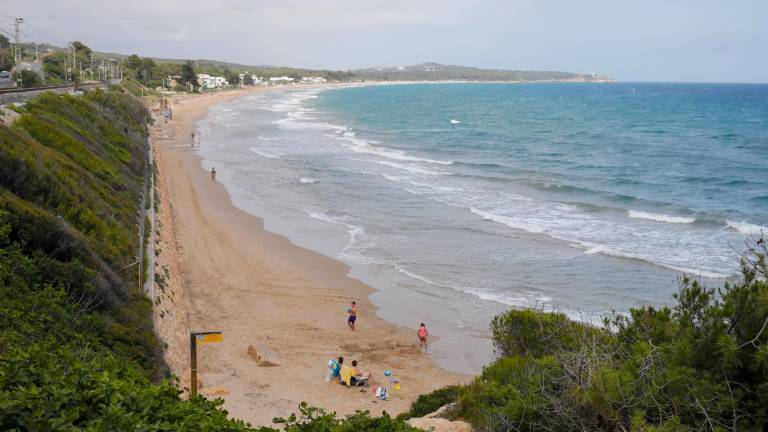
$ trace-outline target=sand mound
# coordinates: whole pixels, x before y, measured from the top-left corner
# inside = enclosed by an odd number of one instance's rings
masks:
[[[205,391],[206,395],[211,396],[224,395],[229,394],[228,390],[222,387],[212,387],[208,389]]]
[[[276,352],[263,345],[249,345],[247,350],[247,354],[256,362],[259,367],[267,367],[280,366],[279,357]]]

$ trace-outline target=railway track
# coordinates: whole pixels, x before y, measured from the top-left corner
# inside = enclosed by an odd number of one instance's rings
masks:
[[[67,85],[57,85],[37,87],[23,88],[10,88],[0,89],[0,94],[19,94],[24,93],[46,91],[50,90],[63,89],[69,89],[76,90],[80,89],[89,88],[99,87],[103,85],[99,83],[97,84],[89,84],[77,85],[77,86],[69,84]]]

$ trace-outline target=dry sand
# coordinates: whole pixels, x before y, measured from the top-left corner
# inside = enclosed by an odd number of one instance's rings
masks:
[[[375,308],[367,299],[373,289],[347,275],[349,268],[343,263],[294,245],[287,238],[265,231],[262,219],[235,208],[223,186],[213,181],[191,149],[190,133],[211,105],[240,96],[243,92],[228,92],[212,96],[178,97],[173,101],[174,119],[166,123],[158,117],[151,133],[158,168],[160,197],[157,271],[163,281],[156,288],[156,330],[167,345],[167,361],[184,386],[189,386],[189,331],[224,331],[223,343],[198,346],[199,375],[203,384],[199,392],[223,398],[230,415],[256,425],[270,425],[273,417],[290,415],[302,401],[345,415],[359,409],[396,414],[406,410],[417,395],[469,378],[442,370],[417,347],[416,328],[401,328],[377,317]],[[350,388],[323,380],[327,360],[343,354],[346,364],[358,359],[361,368],[372,373],[372,382],[387,385],[392,397],[388,402],[376,401],[371,389]],[[279,366],[261,368],[247,352],[250,344],[274,358]],[[355,333],[347,329],[345,310],[351,300],[357,300],[360,312]],[[399,391],[382,372],[389,367],[401,383]]]

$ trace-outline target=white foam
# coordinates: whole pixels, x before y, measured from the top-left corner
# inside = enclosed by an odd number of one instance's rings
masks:
[[[305,177],[301,177],[299,180],[300,183],[306,184],[310,184],[317,183],[318,180],[313,178]]]
[[[374,155],[388,159],[400,161],[419,162],[442,165],[452,165],[452,161],[437,160],[409,155],[402,151],[393,149],[388,149],[372,145],[369,141],[352,137],[339,136],[333,137],[339,139],[344,147],[357,153],[361,153]]]
[[[365,235],[365,231],[363,227],[350,224],[345,221],[350,218],[347,216],[334,217],[322,212],[314,212],[310,211],[307,215],[311,218],[332,224],[336,224],[345,226],[349,235],[349,240],[346,246],[341,251],[339,254],[340,257],[355,259],[356,257],[351,255],[350,252],[356,244],[361,236]]]
[[[461,124],[462,122],[462,121],[454,119],[451,119],[450,122],[452,124]]]
[[[434,282],[424,277],[409,271],[399,266],[396,267],[398,271],[399,272],[411,278],[419,281],[429,285],[441,287],[443,286]]]
[[[536,293],[506,293],[502,294],[480,288],[472,287],[462,287],[437,283],[425,277],[407,270],[399,266],[396,266],[397,271],[413,279],[429,285],[441,288],[448,288],[460,292],[474,296],[482,300],[490,301],[508,306],[522,307],[526,307],[544,302],[551,302],[553,298]]]
[[[634,210],[628,210],[628,217],[636,219],[643,219],[669,223],[687,224],[695,222],[695,218],[672,216],[654,213],[638,211]]]
[[[426,169],[421,167],[399,163],[386,161],[379,161],[374,162],[381,165],[387,166],[401,170],[407,171],[413,173],[422,174],[432,176],[437,176],[445,174],[440,172]]]
[[[471,207],[470,211],[475,214],[482,217],[484,219],[503,224],[509,226],[509,227],[526,231],[533,233],[541,233],[545,232],[546,228],[533,223],[522,221],[516,218],[506,216],[487,211],[486,211]]]
[[[726,279],[732,275],[718,272],[699,269],[694,269],[683,267],[671,265],[665,265],[665,267],[693,276],[700,276],[705,278],[722,279]]]
[[[745,221],[738,222],[734,221],[727,220],[726,222],[727,226],[743,234],[750,235],[760,234],[764,232],[768,232],[768,228],[758,225],[749,223]]]
[[[589,255],[600,254],[606,254],[606,253],[610,254],[609,250],[608,249],[605,245],[598,245],[591,247],[585,251],[585,254]]]
[[[503,209],[489,209],[485,206],[469,207],[471,212],[485,219],[505,225],[511,228],[533,233],[540,233],[566,242],[590,255],[602,255],[626,259],[641,260],[669,269],[709,278],[727,278],[727,264],[724,257],[686,249],[676,242],[676,238],[661,230],[639,230],[631,225],[617,224],[612,221],[595,218],[553,203],[537,201],[512,203],[507,201]],[[664,242],[662,250],[657,246],[660,242]],[[756,230],[754,225],[743,229]],[[617,242],[618,238],[626,241]]]
[[[249,148],[250,151],[263,157],[271,159],[281,159],[280,155],[276,155],[264,152],[259,150],[255,148]]]

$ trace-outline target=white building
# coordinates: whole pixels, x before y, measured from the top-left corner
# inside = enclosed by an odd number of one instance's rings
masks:
[[[321,77],[302,77],[301,79],[301,83],[314,84],[320,84],[328,82],[325,78]]]
[[[246,75],[250,75],[253,81],[254,86],[255,85],[261,85],[263,81],[263,77],[258,77],[252,74],[245,72],[247,73],[240,73],[239,76],[241,85],[242,84]]]
[[[277,84],[286,84],[294,82],[294,78],[286,76],[281,76],[279,77],[270,77],[270,84],[274,85]]]
[[[204,89],[214,89],[221,88],[229,86],[229,82],[223,77],[211,76],[207,74],[197,74],[198,84]]]

